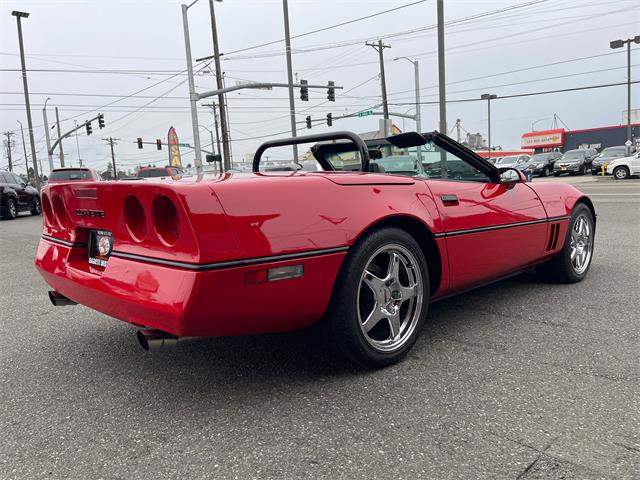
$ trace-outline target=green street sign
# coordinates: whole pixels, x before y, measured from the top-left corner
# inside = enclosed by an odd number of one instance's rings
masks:
[[[367,110],[369,111],[358,112],[357,115],[358,117],[362,117],[366,116],[373,115],[373,111],[371,110]]]
[[[188,143],[178,143],[178,146],[181,147],[190,147],[190,144]]]

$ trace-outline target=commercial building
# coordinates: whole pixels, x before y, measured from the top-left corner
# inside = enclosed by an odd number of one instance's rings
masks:
[[[521,145],[523,149],[534,149],[536,153],[555,150],[563,152],[574,149],[589,148],[596,148],[600,150],[607,147],[624,145],[627,140],[627,125],[611,126],[578,130],[555,129],[551,130],[529,132],[522,135],[521,140]],[[636,148],[640,145],[640,123],[631,124],[631,135]]]

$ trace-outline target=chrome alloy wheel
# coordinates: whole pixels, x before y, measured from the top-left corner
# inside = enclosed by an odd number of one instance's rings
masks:
[[[10,218],[16,218],[17,214],[17,209],[16,205],[14,201],[10,200],[9,203],[8,207],[9,213]]]
[[[577,218],[573,225],[570,240],[570,246],[571,252],[570,257],[572,266],[576,274],[581,275],[585,272],[589,265],[592,253],[593,242],[592,235],[592,226],[590,221],[585,214],[580,214]]]
[[[365,338],[371,347],[382,352],[390,352],[398,349],[411,337],[418,323],[423,306],[423,272],[415,256],[406,248],[397,244],[386,244],[371,255],[361,276],[357,298],[357,310],[360,327]]]

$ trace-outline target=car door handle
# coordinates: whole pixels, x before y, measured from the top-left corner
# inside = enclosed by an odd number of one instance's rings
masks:
[[[447,206],[451,206],[458,205],[459,203],[457,195],[450,194],[448,195],[441,195],[441,199],[444,205]]]

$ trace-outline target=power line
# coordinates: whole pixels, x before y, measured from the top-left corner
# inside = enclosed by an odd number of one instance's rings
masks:
[[[325,27],[289,37],[292,39],[300,38],[306,36],[325,31],[372,18],[389,13],[413,6],[419,4],[424,3],[429,0],[420,0],[372,14]],[[286,40],[284,38],[277,40],[268,42],[228,52],[224,54],[226,56],[271,45],[282,43]],[[210,56],[196,60],[207,60],[214,57]],[[547,0],[536,0],[537,2],[544,1],[549,1]]]

